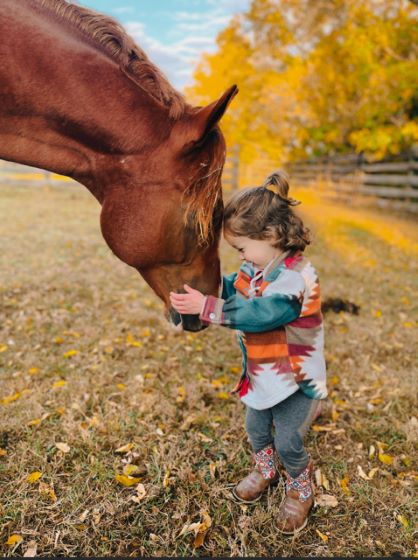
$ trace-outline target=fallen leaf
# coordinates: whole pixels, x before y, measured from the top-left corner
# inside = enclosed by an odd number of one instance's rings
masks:
[[[375,475],[379,470],[379,468],[378,467],[374,467],[376,468],[372,468],[369,472],[368,475],[369,479],[373,479],[373,478]]]
[[[338,501],[336,497],[332,495],[328,494],[321,494],[315,498],[315,503],[320,506],[323,507],[335,507],[338,505]]]
[[[184,386],[181,386],[177,388],[178,395],[176,399],[176,402],[180,403],[184,402],[184,401],[186,397],[186,391]]]
[[[410,523],[407,518],[404,515],[398,514],[397,513],[396,518],[399,522],[404,528],[409,528],[410,524]]]
[[[122,446],[115,450],[115,453],[127,453],[132,450],[135,446],[135,444],[131,443],[129,443]]]
[[[121,475],[119,474],[115,476],[115,477],[118,482],[127,487],[130,487],[140,482],[140,480],[142,479],[129,476]]]
[[[66,358],[70,358],[78,354],[79,352],[78,350],[72,349],[63,354],[63,357]]]
[[[334,426],[322,426],[317,424],[313,424],[311,429],[315,432],[325,432],[332,431],[334,428]]]
[[[62,442],[58,442],[55,444],[58,449],[64,453],[68,453],[70,451],[70,447],[66,443]]]
[[[120,390],[124,390],[126,387],[126,385],[122,383],[119,383],[115,386]]]
[[[87,508],[79,517],[79,521],[83,524],[86,519],[88,515],[89,511]]]
[[[41,472],[37,471],[34,471],[28,476],[26,480],[30,483],[34,483],[36,482],[43,476]]]
[[[226,392],[222,391],[221,391],[216,394],[216,397],[223,400],[227,400],[230,399],[230,394]]]
[[[28,426],[35,426],[40,424],[42,420],[40,419],[42,418],[37,418],[33,420],[32,420],[27,423]]]
[[[4,398],[1,402],[1,404],[5,404],[6,405],[11,403],[15,401],[20,398],[22,393],[18,392],[14,394]]]
[[[5,344],[0,344],[0,353],[1,353],[5,352],[8,348],[9,347]]]
[[[29,369],[28,372],[29,375],[35,375],[39,373],[40,369],[37,367],[33,367]]]
[[[360,465],[357,465],[357,470],[360,477],[365,480],[370,480],[370,478],[364,471]]]
[[[17,534],[12,534],[8,539],[6,544],[10,546],[13,546],[23,541],[23,537],[22,536]]]
[[[323,542],[327,543],[329,539],[328,536],[321,532],[317,529],[316,528],[316,532],[319,536]]]
[[[36,542],[32,540],[33,541],[29,541],[28,546],[24,554],[23,553],[23,557],[35,557],[37,553],[37,544]]]
[[[387,454],[381,453],[379,453],[378,457],[380,461],[384,464],[389,465],[393,464],[394,458],[393,456]]]
[[[48,497],[54,504],[57,500],[57,497],[53,488],[49,485],[41,481],[40,480],[39,487],[39,493],[43,496]]]
[[[135,502],[136,503],[140,503],[141,500],[146,496],[146,492],[145,488],[143,484],[139,483],[137,486],[136,491],[136,495],[131,497],[131,500]]]
[[[163,482],[163,487],[167,488],[168,486],[169,488],[169,482],[170,470],[167,470],[164,477]]]
[[[369,451],[368,458],[371,459],[374,457],[376,449],[375,451],[375,449],[374,445],[371,445],[369,449]]]
[[[55,388],[60,388],[66,385],[66,381],[64,380],[59,380],[55,382],[54,383],[52,387]]]
[[[7,451],[5,449],[1,448],[0,449],[0,457],[5,456],[7,455]]]
[[[211,462],[209,465],[209,469],[210,475],[212,479],[215,479],[216,475],[216,473],[217,467],[215,463]]]
[[[351,493],[348,487],[349,478],[350,477],[346,476],[344,478],[340,480],[340,485],[343,491],[346,495],[350,495]]]
[[[123,474],[127,476],[130,476],[140,471],[139,467],[137,465],[127,464],[129,465],[125,465],[123,469]]]

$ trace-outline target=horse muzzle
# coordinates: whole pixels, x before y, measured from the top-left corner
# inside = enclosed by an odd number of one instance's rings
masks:
[[[190,314],[181,315],[176,311],[170,307],[169,312],[169,319],[176,329],[177,330],[182,330],[192,332],[198,332],[205,329],[208,325],[202,323],[198,315],[188,315]]]

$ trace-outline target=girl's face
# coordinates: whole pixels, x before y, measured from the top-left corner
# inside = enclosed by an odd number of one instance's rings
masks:
[[[225,233],[224,237],[228,244],[238,251],[241,260],[249,262],[258,269],[264,269],[271,260],[282,253],[282,251],[272,245],[273,241],[266,239],[265,240],[253,239],[243,236],[232,236],[231,234]]]

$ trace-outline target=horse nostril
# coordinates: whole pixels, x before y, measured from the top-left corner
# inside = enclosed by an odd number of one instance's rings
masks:
[[[169,308],[169,319],[174,325],[175,326],[181,325],[182,324],[182,320],[181,316],[177,311],[172,308]]]

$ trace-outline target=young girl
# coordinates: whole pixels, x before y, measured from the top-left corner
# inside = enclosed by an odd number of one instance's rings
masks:
[[[254,452],[255,469],[235,486],[233,493],[237,500],[248,503],[258,500],[265,489],[279,478],[278,457],[286,470],[286,494],[279,510],[277,526],[284,534],[294,534],[305,527],[309,512],[314,503],[312,477],[313,464],[304,446],[303,440],[312,422],[319,415],[320,401],[327,396],[319,281],[315,269],[302,253],[310,242],[309,233],[291,207],[299,203],[288,197],[289,186],[284,173],[274,173],[268,177],[263,186],[244,190],[235,195],[226,205],[224,215],[224,235],[227,242],[238,251],[243,263],[239,271],[223,278],[222,298],[206,296],[186,285],[186,294],[171,293],[171,305],[181,314],[200,314],[201,320],[237,330],[243,357],[243,372],[236,389],[246,407],[246,430]]]

